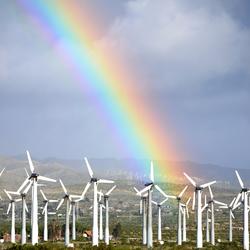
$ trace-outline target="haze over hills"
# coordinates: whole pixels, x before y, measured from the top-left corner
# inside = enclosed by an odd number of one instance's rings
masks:
[[[149,161],[141,160],[145,166],[145,170],[134,168],[138,162],[137,160],[129,159],[89,159],[97,177],[107,178],[112,179],[117,181],[122,180],[133,181],[143,183],[147,180],[147,173],[149,173]],[[210,164],[202,164],[194,162],[169,162],[165,164],[170,164],[174,166],[177,179],[173,181],[169,181],[167,182],[180,183],[185,183],[187,182],[183,175],[182,171],[186,171],[189,175],[197,178],[197,181],[208,181],[216,178],[218,185],[223,185],[223,187],[227,187],[238,186],[237,180],[233,169]],[[35,167],[38,173],[56,179],[60,178],[64,181],[66,185],[75,185],[85,183],[89,180],[89,176],[83,160],[67,160],[51,158],[40,160],[33,159]],[[1,186],[4,185],[8,188],[16,188],[24,179],[26,175],[24,169],[25,168],[29,171],[28,163],[26,158],[18,157],[10,157],[0,156],[0,168],[6,167],[5,177],[1,181]],[[250,170],[246,169],[238,169],[242,176],[246,184],[250,184]],[[156,181],[158,177],[156,172]]]

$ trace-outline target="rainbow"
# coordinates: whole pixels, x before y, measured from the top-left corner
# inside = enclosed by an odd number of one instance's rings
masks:
[[[118,137],[123,149],[127,151],[131,157],[141,159],[154,159],[157,163],[157,173],[165,178],[161,180],[166,182],[166,176],[172,179],[177,170],[175,165],[168,165],[165,160],[178,159],[180,155],[170,143],[172,139],[167,128],[161,128],[159,120],[151,109],[150,105],[150,101],[144,99],[136,88],[137,82],[142,80],[126,65],[115,55],[115,53],[93,45],[94,36],[99,25],[95,23],[90,15],[91,13],[86,3],[86,8],[79,8],[77,1],[61,0],[60,2],[54,1],[34,0],[36,1],[20,0],[21,5],[39,26],[49,40],[53,43],[63,38],[64,42],[60,52],[75,78],[77,83],[82,90],[90,88],[94,94],[91,100],[96,107],[96,110],[100,117]],[[138,166],[148,170],[149,166]]]

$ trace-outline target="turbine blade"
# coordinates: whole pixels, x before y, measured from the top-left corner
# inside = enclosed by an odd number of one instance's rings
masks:
[[[81,195],[82,200],[84,198],[86,193],[91,185],[91,184],[92,183],[88,182],[85,187]]]
[[[205,194],[204,199],[204,203],[207,204],[207,197],[206,199],[207,196]]]
[[[196,186],[196,184],[194,180],[184,172],[183,175],[184,173],[184,175],[195,188]]]
[[[190,202],[191,198],[192,197],[189,197],[186,203],[186,206],[188,206]]]
[[[63,183],[61,179],[59,179],[59,181],[65,194],[68,195],[67,189],[66,188]]]
[[[188,185],[184,187],[184,188],[180,193],[178,197],[181,198],[188,187]]]
[[[110,184],[108,183],[113,183],[115,182],[111,180],[101,179],[100,179],[96,182],[99,183],[103,183]]]
[[[193,196],[192,205],[192,210],[195,210],[195,206],[196,194],[197,193],[193,192]]]
[[[12,198],[10,194],[8,193],[9,192],[4,189],[4,191],[8,197],[10,201],[11,199],[12,201]]]
[[[25,180],[21,185],[17,191],[18,192],[20,193],[23,188],[28,184],[29,180],[29,178],[26,178]]]
[[[242,180],[237,170],[235,170],[236,175],[242,189],[243,187],[244,189],[244,185]]]
[[[222,206],[226,206],[228,205],[224,203],[216,200],[213,200],[215,204],[222,205]]]
[[[208,207],[208,204],[206,204],[202,207],[201,212],[205,211],[203,210]]]
[[[81,195],[70,195],[71,198],[81,198]]]
[[[169,199],[168,198],[164,199],[161,203],[160,201],[160,205],[162,205]]]
[[[0,177],[1,177],[3,173],[5,170],[5,169],[4,167],[0,173]]]
[[[8,191],[9,194],[17,195],[21,195],[20,194],[19,192],[12,191]]]
[[[154,184],[154,170],[153,161],[151,161],[150,170],[150,179]]]
[[[240,202],[237,204],[236,202],[235,205],[233,208],[233,210],[234,210],[239,207],[242,203]]]
[[[209,191],[211,199],[213,199],[214,195],[213,197],[213,193],[210,186],[208,186]]]
[[[47,201],[43,209],[42,214],[44,214],[46,209],[47,209],[48,205],[48,203]]]
[[[49,203],[54,203],[58,202],[58,200],[48,200]]]
[[[233,212],[230,210],[231,217],[234,219],[235,219]]]
[[[229,206],[230,207],[232,207],[236,199],[236,197],[234,197]]]
[[[29,164],[30,169],[33,174],[34,172],[34,167],[30,154],[28,150],[26,151]]]
[[[8,215],[11,207],[11,203],[9,203],[7,211],[7,213]]]
[[[150,185],[146,187],[139,191],[138,195],[140,195],[140,196],[144,193],[151,189],[152,185]]]
[[[40,191],[42,195],[44,200],[47,201],[47,199],[43,191],[40,189]]]
[[[40,176],[37,177],[39,181],[40,180],[51,182],[56,182],[56,180],[54,179],[43,176],[38,175]]]
[[[29,174],[26,168],[24,168],[27,178],[29,178]]]
[[[216,181],[213,181],[200,185],[201,188],[205,188],[211,185],[216,183]]]
[[[88,161],[87,157],[84,157],[85,162],[88,170],[88,172],[91,178],[93,178],[93,172],[91,167]]]
[[[157,202],[156,202],[152,200],[151,201],[152,203],[156,205],[158,205]]]
[[[139,193],[139,190],[135,187],[133,187],[136,193]]]
[[[32,182],[30,180],[29,183],[25,189],[23,190],[23,194],[27,194],[27,193],[32,185]]]
[[[238,204],[239,200],[241,197],[241,193],[238,193],[238,194],[234,203],[233,209],[235,209],[236,204]]]
[[[23,200],[20,198],[18,199],[13,200],[16,202],[19,202]]]
[[[56,209],[56,211],[59,210],[59,209],[62,205],[64,201],[64,198],[62,198],[59,203]]]
[[[108,197],[110,195],[112,191],[116,188],[116,185],[114,185],[106,194]]]
[[[56,212],[48,212],[48,215],[56,215]]]

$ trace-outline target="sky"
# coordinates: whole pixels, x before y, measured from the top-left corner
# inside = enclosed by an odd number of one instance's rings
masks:
[[[123,57],[128,62],[127,66],[138,72],[143,80],[137,82],[142,96],[149,100],[163,127],[171,128],[167,133],[178,137],[178,142],[173,142],[178,151],[184,152],[185,157],[177,160],[186,160],[217,164],[230,167],[250,168],[250,49],[250,3],[246,0],[187,1],[171,0],[115,0],[103,1],[94,0],[78,2],[80,8],[85,8],[86,3],[91,10],[91,15],[100,26],[94,37],[93,44],[115,51],[118,57]],[[53,45],[46,39],[29,17],[18,1],[1,0],[0,5],[0,29],[1,33],[0,46],[0,155],[22,155],[27,148],[37,157],[75,158],[80,159],[85,155],[97,158],[120,158],[131,157],[117,147],[113,133],[102,122],[95,110],[88,91],[80,91],[67,65],[59,55],[60,41]]]

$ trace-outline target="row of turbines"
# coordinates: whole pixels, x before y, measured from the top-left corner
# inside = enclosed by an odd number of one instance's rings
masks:
[[[56,213],[54,212],[48,212],[48,205],[51,203],[57,203],[56,212],[64,203],[66,204],[65,217],[65,245],[70,246],[70,232],[69,228],[70,222],[70,216],[72,212],[72,240],[76,240],[76,204],[84,199],[89,188],[93,185],[93,199],[92,246],[98,246],[100,240],[104,239],[106,244],[109,245],[109,196],[116,187],[116,184],[104,194],[98,187],[99,184],[114,184],[113,180],[98,179],[95,175],[86,157],[84,158],[88,172],[90,178],[80,195],[69,193],[61,178],[59,181],[63,191],[63,195],[60,200],[52,200],[47,198],[44,192],[40,188],[40,192],[43,198],[44,205],[42,213],[44,217],[44,228],[43,237],[44,241],[48,241],[48,224],[47,226],[48,215]],[[183,173],[194,189],[192,201],[192,210],[195,211],[196,233],[196,244],[197,248],[203,248],[202,213],[206,210],[206,241],[214,245],[215,243],[214,220],[215,205],[222,209],[227,209],[229,216],[229,241],[232,241],[233,236],[232,231],[232,220],[234,217],[234,210],[243,204],[243,241],[244,249],[249,250],[249,244],[248,217],[248,212],[250,208],[248,204],[248,193],[250,192],[245,186],[238,172],[235,171],[236,175],[241,187],[240,191],[228,205],[215,199],[211,187],[217,181],[213,181],[199,185],[189,175]],[[149,248],[153,248],[152,211],[152,204],[157,206],[158,212],[158,241],[162,244],[161,215],[162,205],[169,199],[176,199],[178,209],[177,224],[177,244],[180,245],[187,240],[186,233],[187,220],[189,217],[189,205],[191,200],[191,196],[184,203],[183,196],[188,188],[188,184],[177,196],[167,194],[160,186],[155,183],[153,162],[151,160],[150,173],[150,182],[145,182],[145,187],[141,190],[134,187],[135,192],[140,198],[140,213],[142,216],[142,242]],[[38,243],[38,186],[44,186],[39,181],[56,182],[56,180],[40,175],[35,171],[34,165],[28,150],[27,155],[30,171],[30,173],[26,172],[27,177],[21,185],[16,191],[10,191],[4,190],[9,200],[9,205],[7,211],[12,213],[11,232],[11,242],[15,242],[15,203],[22,201],[22,224],[21,243],[26,244],[26,214],[28,210],[26,199],[28,193],[31,189],[31,241],[33,245]],[[158,202],[152,200],[152,194],[154,190],[158,191],[164,198]],[[202,207],[202,197],[203,191],[207,188],[210,194],[210,200],[204,194],[204,204]],[[105,230],[103,238],[103,209],[105,209]],[[0,177],[4,170],[0,171]],[[102,197],[104,201],[102,204]]]
[[[196,233],[196,248],[203,248],[202,212],[206,211],[206,242],[209,242],[213,245],[215,245],[215,232],[214,228],[215,222],[214,218],[215,210],[215,205],[218,205],[220,209],[227,209],[229,217],[229,235],[228,239],[231,243],[233,239],[232,219],[234,219],[234,215],[233,211],[242,205],[243,205],[243,246],[245,250],[249,250],[249,240],[248,217],[248,213],[250,209],[248,202],[248,194],[250,190],[244,186],[244,184],[237,170],[235,172],[241,188],[240,192],[237,194],[229,204],[214,199],[214,195],[211,186],[217,182],[213,181],[201,185],[197,184],[188,174],[184,173],[184,175],[193,187],[194,188],[192,200],[192,210],[195,211]],[[175,199],[177,202],[178,211],[177,222],[177,244],[182,246],[182,242],[187,242],[186,233],[186,224],[189,217],[188,207],[191,200],[190,196],[185,203],[181,200],[188,187],[187,184],[178,196],[169,195],[162,190],[154,181],[154,169],[153,164],[151,161],[150,176],[150,182],[145,183],[145,187],[139,191],[135,186],[134,188],[136,195],[140,197],[140,213],[142,216],[142,242],[149,248],[153,247],[152,216],[152,204],[155,204],[158,208],[158,243],[163,244],[162,238],[161,221],[161,206],[169,199]],[[165,199],[159,202],[153,201],[152,198],[152,192],[155,190],[159,191]],[[202,193],[207,187],[211,198],[208,200],[206,195],[204,195],[204,204],[202,207]]]
[[[56,210],[57,212],[63,204],[64,203],[66,204],[65,217],[65,236],[64,238],[66,246],[70,246],[70,216],[72,212],[72,240],[76,240],[76,204],[81,201],[83,201],[87,192],[91,185],[93,185],[94,195],[93,204],[92,208],[93,212],[92,239],[92,246],[98,246],[99,240],[103,240],[103,218],[102,220],[103,207],[105,210],[105,230],[104,234],[105,238],[105,243],[109,246],[109,196],[116,187],[116,184],[105,193],[97,189],[99,184],[111,184],[115,181],[96,178],[90,165],[87,158],[84,158],[90,178],[83,191],[80,195],[74,194],[70,194],[60,178],[59,181],[63,191],[63,195],[60,200],[54,199],[48,199],[42,189],[39,190],[43,198],[44,207],[42,212],[44,220],[44,225],[43,240],[48,241],[48,215],[56,214],[56,212],[48,212],[48,205],[51,203],[58,203]],[[21,240],[21,244],[26,244],[27,240],[26,225],[26,213],[29,211],[26,203],[26,198],[29,191],[31,190],[31,241],[33,246],[38,243],[38,187],[45,186],[38,181],[56,182],[56,180],[54,179],[39,175],[35,170],[35,168],[29,152],[27,150],[27,156],[29,164],[30,172],[29,174],[25,168],[27,176],[23,183],[21,185],[16,191],[4,190],[9,200],[9,206],[8,204],[7,215],[11,210],[11,242],[15,244],[15,203],[22,201],[22,221]],[[99,228],[98,225],[98,209],[99,211]],[[4,171],[4,168],[0,173],[0,177]],[[104,203],[101,202],[102,198],[104,199]],[[16,198],[12,198],[14,194]]]

